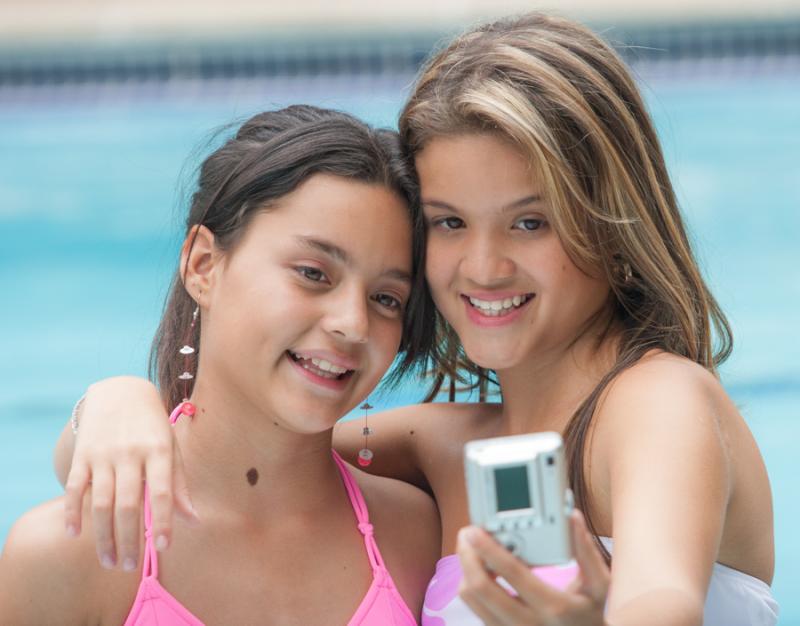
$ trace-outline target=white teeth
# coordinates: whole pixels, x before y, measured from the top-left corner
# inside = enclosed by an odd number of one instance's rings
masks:
[[[493,317],[506,314],[513,308],[518,307],[528,301],[529,297],[522,295],[516,295],[511,298],[507,298],[502,300],[486,301],[471,297],[468,298],[471,304],[476,308],[480,310],[482,314]]]
[[[320,369],[327,372],[331,372],[337,376],[346,372],[347,369],[331,363],[326,360],[317,358],[312,358],[311,362]]]
[[[329,362],[327,360],[314,357],[309,359],[293,352],[290,352],[298,364],[305,369],[321,377],[329,379],[334,379],[349,371],[349,370]]]

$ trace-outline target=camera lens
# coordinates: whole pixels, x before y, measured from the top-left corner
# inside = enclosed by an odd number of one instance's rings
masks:
[[[546,460],[546,462],[548,466],[552,466],[555,462],[555,460],[553,456],[548,456]]]

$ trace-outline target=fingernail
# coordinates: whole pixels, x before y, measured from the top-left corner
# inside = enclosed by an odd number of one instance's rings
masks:
[[[115,566],[115,558],[108,554],[106,554],[101,557],[101,564],[104,568],[109,569],[113,569]]]
[[[66,527],[66,532],[69,537],[77,537],[78,535],[78,530],[76,526],[72,524],[71,524]]]
[[[158,535],[155,541],[155,546],[158,551],[164,551],[168,546],[168,541],[167,537],[163,535]]]
[[[132,558],[125,558],[123,562],[123,570],[130,572],[135,570],[137,566],[136,561]]]

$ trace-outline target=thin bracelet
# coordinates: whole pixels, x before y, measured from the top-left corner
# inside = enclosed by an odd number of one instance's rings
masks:
[[[86,398],[86,394],[83,394],[78,400],[74,406],[71,413],[70,420],[70,424],[73,434],[73,435],[77,436],[79,424],[79,415],[83,405]]]

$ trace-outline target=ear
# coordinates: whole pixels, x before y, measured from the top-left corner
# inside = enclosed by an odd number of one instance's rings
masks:
[[[195,225],[190,230],[183,244],[181,253],[180,266],[181,277],[186,290],[193,299],[202,307],[208,304],[208,295],[214,284],[215,275],[223,259],[223,255],[215,243],[215,235],[204,225]]]

